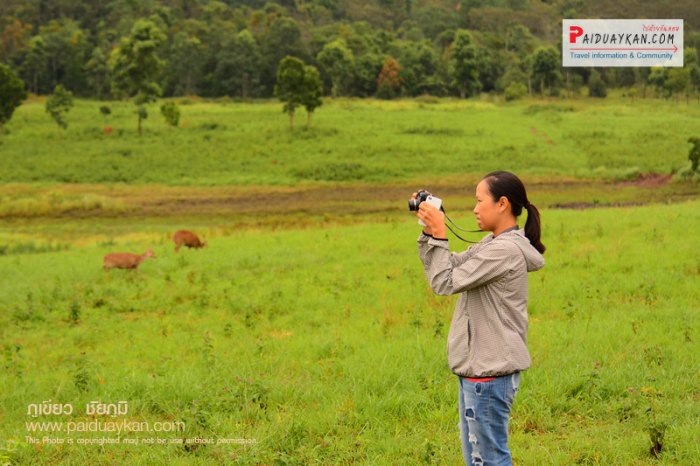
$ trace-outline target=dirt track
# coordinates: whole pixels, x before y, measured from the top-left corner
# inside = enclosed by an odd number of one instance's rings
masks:
[[[255,217],[255,222],[271,217],[328,216],[352,216],[408,214],[407,201],[413,191],[424,186],[443,199],[449,212],[463,212],[473,207],[473,193],[477,180],[456,182],[434,183],[423,186],[400,184],[374,186],[362,185],[287,187],[196,187],[130,186],[108,187],[100,185],[65,185],[58,189],[67,196],[96,195],[120,204],[122,208],[115,210],[108,207],[66,209],[53,213],[38,215],[4,215],[4,220],[27,218],[82,219],[105,218],[197,218],[226,217],[230,218]],[[586,208],[640,205],[655,202],[672,202],[700,196],[700,186],[690,183],[672,183],[669,175],[647,174],[634,181],[608,182],[593,180],[534,180],[527,183],[530,200],[540,208]]]

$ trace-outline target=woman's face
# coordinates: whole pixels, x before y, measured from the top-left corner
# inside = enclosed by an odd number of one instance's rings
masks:
[[[488,186],[487,180],[483,179],[477,186],[476,191],[476,204],[473,211],[476,217],[479,228],[485,231],[492,231],[498,224],[499,217],[505,209],[507,201],[504,197],[498,202],[494,202]]]

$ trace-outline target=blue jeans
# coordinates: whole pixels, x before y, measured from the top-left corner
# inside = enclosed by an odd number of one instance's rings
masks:
[[[499,377],[489,382],[472,382],[463,377],[459,377],[459,409],[461,444],[465,464],[477,466],[491,466],[512,465],[511,453],[508,447],[508,427],[510,411],[520,383],[520,371],[515,373]]]

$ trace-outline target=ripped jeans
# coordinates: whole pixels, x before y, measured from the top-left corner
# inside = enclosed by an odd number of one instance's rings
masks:
[[[510,411],[519,386],[520,378],[520,372],[498,377],[490,382],[472,382],[459,376],[459,424],[462,450],[465,464],[477,466],[491,466],[512,465],[511,453],[508,447],[508,427]]]

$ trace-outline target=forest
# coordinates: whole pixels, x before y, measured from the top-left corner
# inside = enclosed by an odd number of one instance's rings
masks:
[[[604,98],[609,88],[624,88],[627,95],[663,97],[696,95],[700,86],[698,60],[700,12],[691,0],[674,1],[492,0],[372,0],[216,1],[206,0],[4,0],[0,4],[0,61],[22,79],[27,91],[39,95],[53,94],[58,84],[79,97],[106,100],[121,97],[118,79],[120,58],[126,48],[145,45],[153,51],[148,67],[153,74],[152,91],[162,97],[192,95],[238,99],[268,98],[274,95],[278,66],[283,58],[290,55],[319,70],[324,95],[386,98],[424,95],[469,97],[481,93],[502,93],[508,101],[528,95],[555,96],[587,95]],[[683,68],[562,68],[561,63],[561,18],[684,18],[685,46]]]

